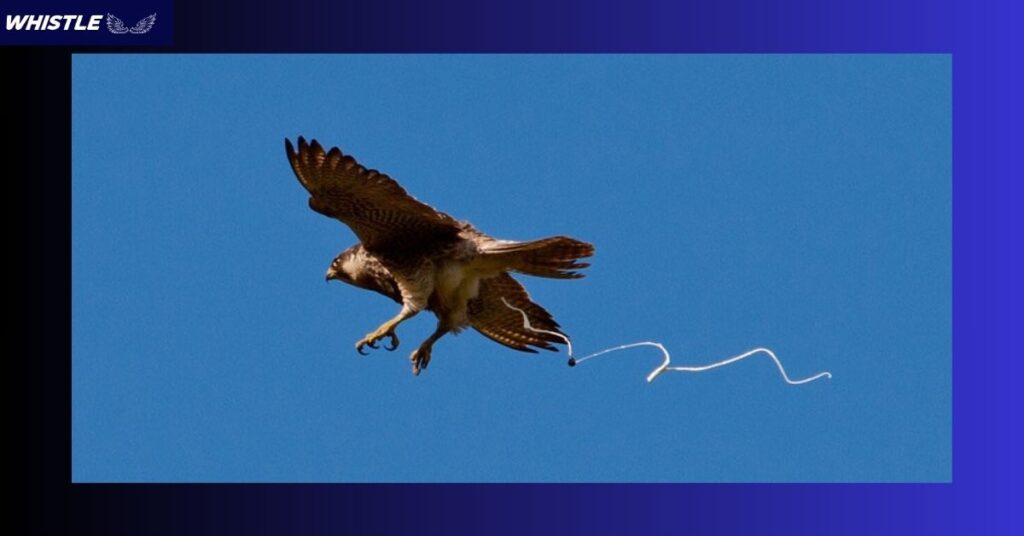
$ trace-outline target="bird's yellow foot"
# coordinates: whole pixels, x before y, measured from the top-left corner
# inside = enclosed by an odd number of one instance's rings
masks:
[[[421,346],[415,351],[411,353],[410,360],[412,363],[412,374],[418,376],[421,370],[427,368],[431,358],[432,346]]]
[[[356,343],[356,351],[362,355],[368,355],[363,349],[366,346],[376,349],[377,343],[385,337],[390,337],[390,343],[384,349],[391,351],[395,350],[399,344],[399,340],[393,328],[388,329],[383,326],[374,332],[367,335]]]

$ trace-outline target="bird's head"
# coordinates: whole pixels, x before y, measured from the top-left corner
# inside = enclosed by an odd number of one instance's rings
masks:
[[[325,277],[326,281],[337,280],[351,284],[355,284],[355,280],[362,273],[362,263],[359,255],[361,248],[357,245],[347,249],[334,258],[327,271]]]

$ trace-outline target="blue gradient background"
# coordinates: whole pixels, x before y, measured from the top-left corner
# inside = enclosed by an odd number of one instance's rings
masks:
[[[467,55],[453,56],[89,56],[75,57],[73,85],[73,429],[74,481],[498,481],[948,481],[951,477],[951,138],[949,56],[645,56]],[[665,343],[680,363],[705,364],[762,344],[778,352],[795,378],[830,369],[837,379],[796,388],[784,385],[765,356],[697,377],[669,375],[650,387],[641,379],[658,361],[657,350],[639,349],[569,369],[563,355],[524,356],[472,333],[440,341],[431,368],[419,379],[408,375],[407,353],[434,328],[429,314],[401,325],[402,351],[360,359],[350,345],[398,310],[388,299],[338,284],[325,287],[321,274],[334,254],[356,240],[346,228],[309,210],[281,149],[281,137],[295,131],[341,145],[367,165],[389,172],[415,195],[500,237],[539,237],[562,233],[593,240],[599,248],[587,280],[568,282],[521,277],[536,299],[555,312],[582,352],[649,337]]]
[[[780,52],[952,52],[954,108],[953,253],[954,483],[950,485],[850,485],[390,486],[71,486],[68,492],[71,522],[109,533],[207,531],[424,531],[511,534],[533,529],[584,534],[606,531],[799,534],[1019,533],[1023,519],[1014,497],[1021,474],[1019,421],[1021,364],[1011,328],[1018,325],[1022,266],[1014,245],[1019,242],[1020,154],[1014,150],[1020,138],[1022,79],[1018,67],[1020,6],[1013,2],[872,2],[633,2],[626,8],[600,3],[554,6],[540,2],[517,2],[508,6],[470,9],[456,3],[431,9],[384,1],[363,7],[337,3],[272,5],[237,13],[231,8],[177,1],[176,40],[178,50],[347,51],[362,50]],[[342,28],[338,18],[316,15],[343,11],[351,24]],[[242,18],[235,32],[220,25],[233,16]],[[304,26],[294,22],[300,13],[309,13]],[[69,456],[54,466],[70,469]]]

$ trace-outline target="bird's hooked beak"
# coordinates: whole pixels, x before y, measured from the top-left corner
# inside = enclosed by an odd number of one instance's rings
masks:
[[[326,273],[325,278],[325,282],[328,282],[333,279],[339,279],[338,273],[335,271],[333,267],[329,267]]]

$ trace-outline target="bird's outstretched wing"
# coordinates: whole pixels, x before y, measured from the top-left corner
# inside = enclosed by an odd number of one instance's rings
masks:
[[[122,20],[112,14],[108,13],[106,16],[106,23],[108,30],[112,33],[117,34],[121,34],[128,33],[129,30]]]
[[[152,28],[155,23],[156,17],[156,13],[154,13],[137,22],[133,27],[128,30],[133,34],[144,34],[148,32]]]
[[[366,249],[386,261],[415,257],[444,245],[457,241],[460,225],[457,220],[413,198],[395,181],[386,175],[358,164],[354,158],[344,154],[336,147],[327,151],[315,140],[308,144],[303,137],[299,137],[297,152],[289,139],[285,140],[287,157],[299,181],[310,193],[309,205],[313,210],[341,221],[350,227]]]
[[[536,329],[562,333],[558,324],[547,310],[532,301],[529,295],[519,282],[506,272],[498,276],[481,280],[478,296],[468,303],[468,315],[472,327],[485,336],[501,344],[516,350],[527,352],[536,353],[532,346],[554,351],[556,348],[551,343],[565,344],[564,340],[554,335],[527,330],[524,326],[521,313],[506,306],[502,298],[512,305],[526,312],[532,327]]]

